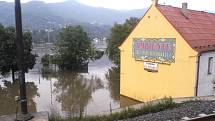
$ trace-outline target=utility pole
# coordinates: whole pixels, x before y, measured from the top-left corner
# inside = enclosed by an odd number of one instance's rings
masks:
[[[26,121],[32,118],[33,117],[28,114],[27,104],[26,91],[25,75],[24,64],[24,46],[22,38],[22,20],[21,9],[21,5],[20,0],[15,0],[15,12],[16,28],[16,43],[17,51],[18,63],[18,67],[20,71],[19,74],[20,91],[20,101],[19,99],[21,106],[21,112],[22,114],[18,117],[17,118],[18,121]]]

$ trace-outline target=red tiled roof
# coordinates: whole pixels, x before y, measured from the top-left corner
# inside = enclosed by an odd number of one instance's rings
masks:
[[[158,5],[156,6],[159,10],[173,26],[181,35],[193,49],[199,52],[213,50],[215,49],[215,14],[204,12],[200,11],[190,10],[187,9],[187,13],[186,16],[181,12],[181,8],[179,8],[168,6],[162,5]]]

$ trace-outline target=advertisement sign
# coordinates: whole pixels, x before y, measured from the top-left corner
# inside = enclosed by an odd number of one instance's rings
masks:
[[[174,63],[175,61],[175,55],[176,43],[176,39],[174,38],[137,38],[133,40],[133,57],[137,60],[149,61],[161,63]]]

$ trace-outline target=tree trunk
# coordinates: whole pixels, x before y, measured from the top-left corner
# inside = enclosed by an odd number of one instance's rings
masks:
[[[12,81],[15,82],[15,72],[12,68]]]

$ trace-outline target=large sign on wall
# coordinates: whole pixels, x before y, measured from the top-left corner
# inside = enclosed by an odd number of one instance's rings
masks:
[[[174,63],[175,61],[175,55],[176,43],[176,39],[174,38],[135,38],[133,41],[133,57],[137,60],[151,61],[161,63]]]

